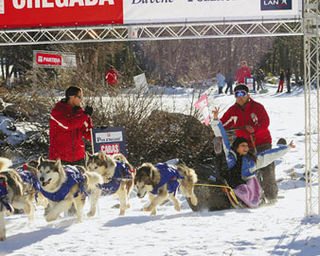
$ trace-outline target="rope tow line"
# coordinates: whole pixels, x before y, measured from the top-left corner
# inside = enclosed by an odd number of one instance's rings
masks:
[[[226,193],[229,200],[231,204],[234,208],[239,208],[240,205],[238,200],[233,190],[230,186],[224,185],[208,184],[196,183],[195,186],[201,186],[212,187],[216,187],[220,188],[225,189],[224,193],[225,192]],[[228,192],[226,189],[230,190]]]

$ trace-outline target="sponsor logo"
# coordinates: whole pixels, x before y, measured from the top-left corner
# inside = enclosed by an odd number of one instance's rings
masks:
[[[173,0],[132,0],[132,4],[159,4],[168,3],[172,3],[175,1]]]
[[[0,14],[4,14],[5,13],[4,6],[4,0],[0,0]]]
[[[226,2],[235,1],[237,0],[186,0],[189,2]]]
[[[119,141],[123,141],[123,135],[121,131],[116,131],[118,132],[113,132],[97,133],[96,136],[96,143],[103,143]]]
[[[261,0],[261,10],[291,10],[292,8],[292,0]]]
[[[120,144],[104,144],[100,145],[100,151],[104,152],[109,155],[111,155],[120,153]]]
[[[37,53],[36,56],[36,63],[39,65],[46,65],[61,66],[62,61],[62,57],[59,55],[55,54]]]
[[[102,6],[106,4],[113,5],[114,5],[114,0],[12,0],[13,7],[18,10],[23,9],[44,8],[55,8],[74,7],[83,7]],[[3,2],[4,0],[0,0],[0,7],[1,5],[1,1]]]

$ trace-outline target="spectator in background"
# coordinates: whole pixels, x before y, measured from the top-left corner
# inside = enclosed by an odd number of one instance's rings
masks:
[[[233,90],[234,76],[231,69],[229,69],[228,73],[226,75],[226,80],[225,80],[227,84],[227,86],[225,92],[227,95],[228,91],[229,90],[230,90],[230,94],[233,94]]]
[[[255,74],[256,78],[257,86],[257,91],[265,89],[263,87],[263,85],[265,77],[264,71],[262,69],[258,69],[256,72],[256,76]]]
[[[280,73],[279,82],[278,86],[277,93],[282,92],[283,92],[283,88],[285,75],[283,70],[281,70]]]
[[[225,79],[224,75],[220,72],[220,69],[216,75],[216,79],[218,87],[218,92],[219,94],[223,93],[223,88],[225,84]]]
[[[111,66],[109,70],[106,72],[105,79],[107,85],[110,86],[116,86],[118,82],[118,75],[119,75],[117,70],[112,66]]]
[[[287,89],[287,93],[291,93],[291,73],[290,69],[287,69],[285,74],[286,82]]]
[[[49,138],[50,136],[49,155],[49,159],[53,160],[60,159],[63,164],[78,165],[85,165],[85,147],[83,139],[91,140],[91,130],[93,126],[91,116],[93,111],[92,107],[87,106],[85,109],[80,108],[83,97],[83,93],[81,87],[71,86],[65,92],[65,97],[55,105],[51,112],[50,119]]]
[[[239,84],[245,84],[246,82],[246,78],[251,78],[251,71],[249,67],[247,66],[247,62],[245,61],[241,61],[240,65],[242,66],[237,70],[235,79],[238,85]]]

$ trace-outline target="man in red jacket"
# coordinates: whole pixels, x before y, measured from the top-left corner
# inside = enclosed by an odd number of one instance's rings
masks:
[[[65,91],[65,98],[58,102],[52,110],[50,117],[50,128],[49,133],[50,137],[49,158],[53,160],[60,159],[62,160],[63,164],[84,165],[85,153],[85,145],[83,139],[84,138],[91,141],[91,135],[92,121],[91,116],[93,111],[92,107],[87,106],[85,110],[80,107],[83,96],[82,88],[71,86]]]
[[[118,82],[118,74],[117,70],[113,67],[111,67],[106,73],[105,78],[107,85],[112,86],[116,86]]]
[[[248,93],[249,91],[247,86],[243,84],[240,84],[235,87],[234,91],[236,99],[236,103],[229,108],[220,119],[226,130],[234,129],[235,135],[237,137],[242,137],[249,141],[249,147],[254,151],[259,152],[272,148],[272,140],[270,132],[268,128],[269,126],[269,117],[263,105],[253,100]],[[259,173],[262,185],[266,199],[272,201],[276,199],[278,191],[275,175],[275,167],[273,163],[261,169]]]
[[[237,84],[245,84],[246,82],[246,78],[251,78],[251,71],[249,67],[247,66],[247,62],[245,61],[241,61],[240,65],[242,66],[237,70],[235,79],[237,82]]]

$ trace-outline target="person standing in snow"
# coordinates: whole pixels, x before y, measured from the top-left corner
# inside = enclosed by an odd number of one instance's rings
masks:
[[[287,69],[285,74],[286,82],[287,89],[287,93],[291,93],[291,73],[290,69]]]
[[[110,86],[115,87],[117,85],[118,81],[118,72],[112,65],[109,70],[106,72],[105,79],[107,85]]]
[[[84,165],[85,157],[85,145],[83,139],[91,140],[91,130],[93,126],[91,116],[93,111],[92,107],[88,106],[84,109],[80,106],[83,98],[83,92],[80,87],[72,86],[65,91],[65,97],[55,105],[50,114],[50,124],[49,135],[50,139],[49,152],[49,159],[54,160],[61,159],[63,164],[80,165]]]
[[[251,71],[249,67],[247,66],[247,62],[245,61],[241,61],[240,64],[241,65],[239,69],[237,70],[235,79],[237,84],[245,84],[246,82],[246,78],[251,78]]]
[[[216,75],[216,79],[218,88],[218,92],[219,94],[223,93],[223,88],[225,84],[225,79],[224,75],[220,72],[220,69]]]
[[[227,86],[225,92],[227,95],[229,89],[231,95],[232,93],[233,95],[233,90],[232,86],[233,88],[234,79],[234,75],[231,70],[230,68],[228,72],[226,75],[226,80]]]
[[[272,138],[268,127],[270,122],[268,114],[263,105],[253,100],[250,96],[248,87],[244,84],[240,84],[235,87],[234,92],[236,100],[235,104],[230,107],[223,115],[221,118],[221,122],[226,130],[234,131],[236,137],[244,137],[248,142],[249,147],[251,151],[259,153],[272,147]],[[277,182],[275,176],[275,167],[273,162],[267,166],[259,170],[258,174],[264,193],[265,198],[270,201],[276,200],[278,192]]]
[[[285,75],[283,70],[281,70],[280,73],[279,82],[278,86],[277,93],[282,92],[283,92],[283,88]]]
[[[215,136],[222,137],[222,142],[227,164],[228,169],[223,175],[229,186],[233,188],[236,195],[247,207],[254,208],[259,206],[261,199],[261,192],[262,192],[260,184],[255,174],[257,170],[268,165],[285,154],[290,148],[294,148],[295,146],[292,141],[289,145],[280,145],[276,148],[263,151],[257,154],[254,154],[249,151],[249,144],[248,140],[242,137],[236,137],[231,146],[230,145],[228,137],[224,128],[221,122],[218,118],[219,108],[215,108],[212,112],[214,117],[212,124]]]
[[[263,86],[265,75],[262,69],[257,69],[259,70],[256,70],[255,74],[257,85],[257,91],[265,89],[263,87]]]

